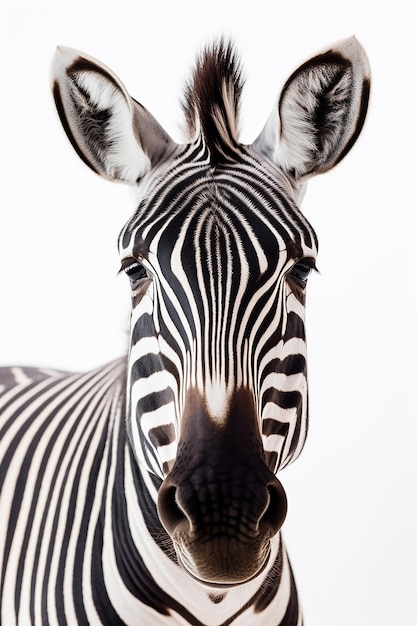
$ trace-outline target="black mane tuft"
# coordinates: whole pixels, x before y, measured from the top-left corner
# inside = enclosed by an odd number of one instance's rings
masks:
[[[238,139],[239,105],[243,86],[240,63],[237,58],[231,42],[223,39],[207,48],[197,60],[192,78],[186,88],[183,107],[185,112],[189,134],[192,138],[200,128],[209,150],[211,161],[213,165],[226,161],[234,161],[241,151]]]

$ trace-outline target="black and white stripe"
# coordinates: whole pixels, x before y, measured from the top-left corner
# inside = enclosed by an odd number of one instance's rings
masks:
[[[135,185],[140,203],[119,236],[120,260],[133,288],[129,356],[84,375],[29,368],[0,369],[1,501],[0,548],[1,622],[10,626],[71,624],[147,626],[190,624],[194,626],[299,626],[302,622],[294,581],[280,531],[286,513],[286,497],[276,473],[301,453],[308,427],[306,356],[304,319],[305,285],[318,253],[315,232],[297,207],[308,176],[327,170],[344,157],[355,141],[364,121],[369,88],[369,69],[364,51],[353,38],[306,62],[290,77],[262,134],[251,147],[239,144],[238,117],[242,88],[241,71],[230,44],[222,41],[202,54],[186,92],[184,107],[190,136],[187,144],[176,145],[147,110],[131,98],[115,74],[95,60],[70,49],[59,49],[55,59],[53,92],[64,129],[80,157],[101,176]]]
[[[214,419],[221,420],[227,413],[228,398],[236,388],[250,386],[254,393],[266,451],[273,471],[293,460],[301,450],[307,430],[307,393],[303,311],[303,286],[297,283],[293,268],[297,260],[308,258],[313,266],[317,248],[315,234],[290,197],[278,173],[263,165],[256,154],[242,149],[239,162],[218,166],[214,174],[201,138],[178,158],[178,165],[170,163],[147,191],[146,200],[120,235],[121,258],[138,258],[150,277],[146,294],[133,311],[130,369],[132,391],[131,426],[133,440],[140,441],[143,455],[162,461],[162,467],[152,467],[162,478],[176,457],[175,444],[188,388],[196,388],[204,396]],[[164,391],[163,406],[154,407],[158,414],[149,415],[146,404],[150,388],[156,384],[155,392]],[[160,427],[161,443],[154,455],[155,445],[146,429],[154,429]],[[144,360],[152,370],[144,382]],[[184,173],[192,183],[184,187]]]

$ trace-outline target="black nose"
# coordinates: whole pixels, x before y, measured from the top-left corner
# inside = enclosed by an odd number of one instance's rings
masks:
[[[168,476],[161,486],[158,495],[158,511],[160,519],[167,532],[172,536],[180,525],[194,536],[221,532],[227,535],[245,536],[249,538],[257,538],[261,533],[272,537],[279,531],[285,519],[287,511],[287,500],[285,492],[279,480],[271,472],[267,481],[260,483],[253,477],[240,476],[238,482],[219,480],[209,484],[193,485],[191,481],[184,484],[178,484]]]

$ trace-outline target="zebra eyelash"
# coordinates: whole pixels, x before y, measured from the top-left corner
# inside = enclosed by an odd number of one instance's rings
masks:
[[[141,268],[141,264],[140,263],[135,261],[136,262],[133,262],[127,266],[123,268],[123,271],[128,275],[130,275],[134,273],[140,269]]]
[[[141,262],[133,258],[129,258],[122,261],[122,265],[119,273],[123,272],[129,277],[131,284],[132,288],[136,288],[139,282],[144,279],[149,277],[147,272],[145,268]]]
[[[127,258],[122,261],[121,266],[121,267],[118,273],[125,273],[129,275],[138,269],[139,269],[143,266],[141,262],[134,258]]]
[[[316,266],[315,259],[308,257],[298,260],[288,272],[286,276],[296,281],[299,285],[304,286],[307,284],[307,281],[310,276],[312,272],[319,272]]]

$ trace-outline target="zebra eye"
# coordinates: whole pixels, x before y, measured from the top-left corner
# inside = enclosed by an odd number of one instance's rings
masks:
[[[122,270],[126,273],[129,278],[131,283],[132,289],[136,289],[142,279],[148,278],[148,275],[143,265],[137,260],[132,258],[127,258],[122,263]]]
[[[289,272],[289,276],[295,280],[299,284],[304,286],[312,271],[315,267],[315,263],[314,259],[310,258],[304,258],[297,262]]]

